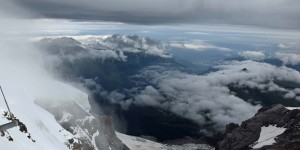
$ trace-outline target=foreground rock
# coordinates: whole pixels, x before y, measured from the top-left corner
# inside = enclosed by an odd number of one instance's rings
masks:
[[[44,108],[48,111],[53,114],[56,120],[68,131],[77,137],[76,139],[70,139],[68,144],[70,145],[69,147],[74,150],[128,150],[127,146],[124,145],[121,141],[116,135],[114,127],[112,118],[107,116],[97,116],[95,117],[90,114],[79,104],[74,101],[69,101],[71,102],[59,103],[60,104],[54,103],[49,103],[51,102],[45,103],[37,102],[37,104]]]
[[[236,124],[232,123],[227,125],[225,133],[221,137],[217,145],[216,149],[223,150],[246,150],[250,149],[273,150],[295,150],[300,149],[300,110],[296,109],[290,110],[281,105],[273,105],[275,106],[261,108],[254,117],[243,122],[240,126]],[[264,137],[268,137],[265,140],[261,141]]]

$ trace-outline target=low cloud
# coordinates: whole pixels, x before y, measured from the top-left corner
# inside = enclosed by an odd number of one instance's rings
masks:
[[[198,51],[213,50],[211,49],[215,50],[227,52],[232,50],[231,49],[223,47],[216,46],[205,42],[200,40],[194,40],[192,41],[173,41],[168,45],[171,47],[183,49],[186,49]]]
[[[266,56],[265,55],[263,52],[255,51],[244,51],[237,53],[240,54],[238,55],[246,59],[258,61],[260,61],[264,60]]]
[[[210,126],[217,131],[224,129],[225,125],[231,122],[240,123],[244,120],[254,115],[261,106],[259,104],[253,105],[238,97],[228,88],[229,84],[241,88],[245,87],[253,89],[257,89],[263,92],[270,91],[276,91],[286,93],[281,96],[284,98],[295,98],[296,94],[292,94],[298,91],[299,93],[299,89],[287,89],[276,84],[275,80],[290,81],[300,83],[300,73],[292,69],[285,67],[277,67],[269,64],[247,60],[242,62],[236,61],[228,62],[222,65],[215,66],[218,71],[203,75],[194,75],[176,71],[172,71],[156,66],[150,67],[141,72],[138,76],[149,79],[154,86],[149,85],[144,89],[140,91],[134,98],[127,101],[122,100],[122,104],[126,104],[126,106],[133,104],[145,106],[153,106],[168,110],[178,115],[192,120],[202,126]]]
[[[300,55],[298,54],[290,53],[286,53],[278,52],[275,54],[275,58],[276,57],[281,60],[284,64],[296,65],[300,64]]]
[[[287,49],[292,47],[292,45],[290,44],[286,44],[280,43],[280,45],[279,43],[277,47],[281,49]]]

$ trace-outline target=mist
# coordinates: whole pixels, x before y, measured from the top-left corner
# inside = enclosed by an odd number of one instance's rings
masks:
[[[55,100],[59,101],[64,100],[72,100],[77,99],[79,95],[84,93],[67,84],[57,77],[56,72],[51,72],[45,68],[45,63],[50,64],[56,62],[45,62],[45,60],[49,61],[41,51],[31,43],[31,37],[29,33],[34,31],[34,23],[29,20],[31,19],[23,19],[31,15],[31,12],[21,8],[9,1],[1,1],[0,4],[0,64],[1,71],[0,76],[0,83],[4,91],[13,112],[15,104],[17,106],[16,102],[20,102],[28,101],[28,103],[34,102],[36,100]],[[2,100],[0,103],[4,107]]]

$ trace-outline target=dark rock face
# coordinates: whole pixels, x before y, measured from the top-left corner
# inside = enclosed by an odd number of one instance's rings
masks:
[[[259,138],[261,130],[261,127],[265,126],[274,125],[278,127],[282,127],[286,128],[285,132],[279,135],[275,139],[276,143],[272,145],[266,145],[258,149],[265,150],[293,150],[300,149],[300,110],[297,109],[293,110],[289,110],[281,105],[274,105],[271,107],[262,107],[253,118],[247,120],[243,122],[240,126],[236,124],[230,123],[232,124],[227,125],[226,130],[224,134],[219,141],[216,148],[218,150],[245,150],[252,149],[251,147]]]

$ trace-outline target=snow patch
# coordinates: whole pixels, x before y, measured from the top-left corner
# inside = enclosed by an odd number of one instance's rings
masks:
[[[289,110],[300,109],[300,107],[285,107]]]
[[[96,145],[97,141],[96,143],[96,138],[99,134],[99,131],[97,131],[97,132],[93,134],[92,138],[92,142],[95,147],[94,146],[95,150],[99,150],[98,149]]]
[[[131,150],[168,150],[168,147],[162,144],[148,140],[136,137],[123,134],[116,132],[117,137]]]
[[[71,114],[67,112],[63,111],[63,115],[60,121],[58,122],[65,122],[69,121],[72,117],[72,114]]]
[[[274,139],[279,135],[283,133],[286,129],[287,128],[277,127],[273,125],[270,125],[266,127],[261,127],[261,131],[260,136],[257,142],[255,142],[255,144],[251,147],[254,148],[260,148],[266,145],[271,145],[277,142]]]

